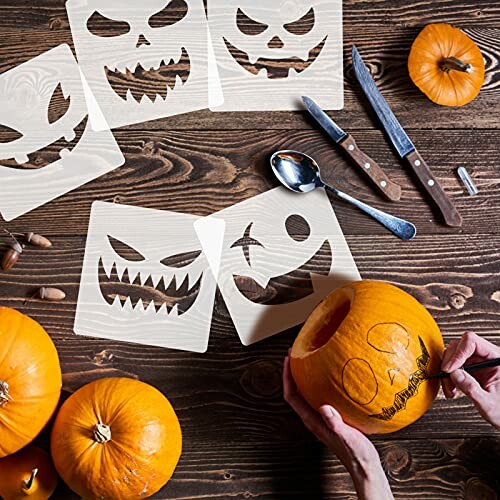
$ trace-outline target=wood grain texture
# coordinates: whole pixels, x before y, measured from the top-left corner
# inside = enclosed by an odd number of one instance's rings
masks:
[[[41,322],[52,336],[60,354],[64,377],[63,399],[82,385],[103,376],[130,376],[155,385],[170,398],[179,416],[184,434],[184,453],[171,483],[154,498],[199,499],[251,498],[344,499],[355,497],[352,483],[340,462],[311,438],[281,398],[281,361],[297,332],[296,328],[250,347],[241,346],[220,293],[217,297],[208,353],[202,355],[76,336],[72,331],[91,203],[96,199],[207,216],[275,186],[267,161],[271,151],[284,148],[300,149],[316,158],[323,168],[325,180],[370,204],[416,223],[419,232],[415,240],[404,244],[351,206],[331,199],[363,278],[388,280],[416,296],[435,316],[447,342],[469,329],[500,345],[500,98],[500,4],[491,0],[440,0],[432,3],[415,0],[344,0],[345,110],[330,114],[346,131],[353,132],[357,142],[402,188],[401,202],[386,202],[304,113],[211,113],[206,110],[120,129],[114,133],[126,157],[125,166],[8,224],[0,222],[0,229],[40,232],[54,240],[53,249],[28,248],[13,271],[0,274],[0,304],[17,308]],[[449,402],[440,394],[431,410],[419,422],[393,435],[373,438],[397,499],[496,498],[499,492],[500,438],[463,396]],[[478,98],[463,108],[445,108],[434,105],[413,86],[407,74],[406,61],[412,42],[422,27],[431,22],[449,22],[461,28],[480,46],[486,61],[486,81]],[[354,79],[349,56],[352,44],[356,44],[387,100],[465,220],[460,230],[442,225],[407,167],[394,155]],[[0,3],[0,74],[59,44],[72,42],[63,0],[5,0]],[[61,288],[69,295],[63,303],[24,300],[42,285]],[[479,188],[479,196],[468,197],[455,172],[458,164],[465,164]],[[62,484],[55,498],[74,498]],[[37,442],[47,447],[47,430]],[[58,154],[58,144],[46,159]]]

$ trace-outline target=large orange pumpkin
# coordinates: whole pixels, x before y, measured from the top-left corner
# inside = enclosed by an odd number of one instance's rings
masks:
[[[16,452],[31,442],[47,424],[56,409],[60,395],[62,383],[61,371],[56,348],[46,331],[34,320],[18,311],[0,306],[0,458]]]
[[[58,483],[57,474],[48,453],[37,447],[31,445],[14,454],[0,460],[0,497],[6,500],[48,500],[53,493]]]
[[[429,99],[438,104],[449,106],[462,106],[473,100],[478,94],[484,82],[485,70],[484,59],[477,45],[462,31],[448,24],[430,24],[423,29],[413,43],[408,61],[408,66],[410,77],[415,84]]]
[[[173,409],[168,400],[156,389],[142,382],[125,378],[108,378],[94,381],[75,392],[63,405],[56,418],[51,435],[51,452],[58,473],[71,489],[84,498],[109,499],[123,499],[130,500],[149,497],[161,488],[171,477],[181,454],[182,441],[180,425]]]
[[[426,376],[439,370],[444,347],[439,328],[427,310],[413,297],[396,287],[383,282],[369,281],[359,281],[338,289],[331,294],[315,309],[302,328],[293,346],[291,354],[291,370],[300,393],[316,410],[325,403],[336,407],[347,423],[366,433],[386,433],[398,430],[420,418],[431,405],[437,393],[439,384],[437,380],[426,380]]]

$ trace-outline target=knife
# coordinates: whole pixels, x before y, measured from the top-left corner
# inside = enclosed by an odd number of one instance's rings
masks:
[[[377,87],[368,69],[364,63],[356,47],[353,45],[352,52],[353,66],[356,77],[379,119],[390,140],[400,157],[406,160],[413,170],[426,191],[431,197],[440,210],[447,225],[457,227],[462,226],[462,218],[455,207],[406,133],[393,113]]]
[[[316,121],[335,143],[342,147],[347,154],[354,162],[374,183],[380,191],[392,201],[398,201],[401,197],[401,187],[390,180],[386,175],[378,164],[361,150],[357,145],[353,137],[340,128],[311,98],[303,95],[302,100],[307,110]]]

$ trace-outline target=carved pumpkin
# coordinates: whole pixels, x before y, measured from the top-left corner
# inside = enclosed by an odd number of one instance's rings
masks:
[[[291,368],[294,379],[300,392],[315,410],[325,403],[336,407],[347,423],[366,433],[389,433],[400,429],[419,419],[431,405],[437,393],[439,382],[435,380],[426,380],[426,376],[439,370],[444,347],[439,328],[427,310],[415,299],[405,292],[389,284],[373,281],[360,281],[337,289],[318,305],[301,329],[291,351]]]
[[[429,99],[438,104],[449,106],[462,106],[473,100],[478,94],[484,82],[485,68],[484,59],[477,45],[462,31],[447,24],[430,24],[423,29],[413,43],[408,61],[408,66],[410,77],[415,84]]]
[[[149,497],[160,489],[171,477],[181,454],[182,441],[180,425],[173,409],[168,400],[156,389],[142,382],[125,378],[108,378],[94,381],[75,392],[63,405],[56,418],[51,437],[51,452],[57,471],[70,488],[84,498],[115,499],[125,499],[130,500]]]
[[[0,460],[0,496],[6,500],[25,500],[29,497],[30,500],[47,500],[51,496],[55,489],[58,481],[57,474],[48,453],[37,447],[33,446],[29,446],[14,454]]]
[[[34,320],[13,309],[0,307],[0,458],[16,452],[31,442],[47,424],[56,409],[59,400],[62,383],[61,371],[56,349],[51,339],[44,329]]]

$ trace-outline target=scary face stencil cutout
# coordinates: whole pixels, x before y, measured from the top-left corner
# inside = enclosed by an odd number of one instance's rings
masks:
[[[108,172],[124,163],[124,159],[110,131],[95,133],[88,123],[88,113],[80,71],[68,45],[61,45],[5,73],[0,76],[0,211],[6,220],[11,220],[75,188]],[[25,196],[18,196],[21,189]]]
[[[222,106],[210,108],[215,111],[290,110],[302,109],[299,96],[306,94],[313,97],[326,109],[340,109],[343,104],[342,39],[341,0],[252,0],[211,0],[208,5],[209,24],[224,97]]]
[[[248,345],[285,330],[302,322],[321,299],[335,287],[360,278],[359,274],[334,213],[326,193],[320,190],[299,197],[283,188],[277,188],[217,213],[205,219],[200,224],[213,218],[224,220],[226,228],[222,248],[218,285],[243,345]],[[210,238],[200,237],[204,250],[209,251],[213,244]]]
[[[191,215],[99,202],[94,202],[92,209],[75,323],[75,332],[79,334],[204,353],[207,348],[216,286],[216,281],[198,239],[195,227],[199,218]],[[215,249],[221,248],[216,239],[222,239],[222,233],[216,220],[204,224],[204,228],[210,233]],[[210,260],[216,263],[220,257],[216,252],[210,255]]]
[[[208,29],[202,0],[150,0],[146,2],[138,2],[131,0],[69,0],[66,4],[79,63],[102,111],[105,123],[92,116],[92,125],[97,129],[118,127],[196,110],[208,107],[209,97],[209,73],[208,69],[209,43]]]

